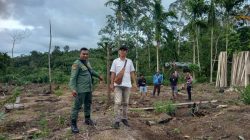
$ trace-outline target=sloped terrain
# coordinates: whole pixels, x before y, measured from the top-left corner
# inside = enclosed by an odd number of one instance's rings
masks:
[[[107,106],[107,95],[105,85],[98,85],[93,94],[92,117],[98,124],[94,127],[83,125],[83,113],[80,113],[78,124],[80,130],[80,134],[72,134],[70,128],[70,114],[73,98],[67,87],[63,85],[57,86],[53,86],[55,93],[51,94],[44,94],[49,86],[38,84],[34,84],[21,87],[21,102],[25,107],[21,110],[11,110],[5,113],[3,118],[0,122],[0,139],[35,139],[39,138],[44,139],[77,139],[110,140],[149,140],[156,139],[161,140],[172,139],[222,139],[250,139],[250,106],[244,105],[239,98],[239,93],[232,91],[226,91],[220,94],[214,86],[207,84],[198,84],[194,86],[193,93],[193,101],[218,100],[216,103],[212,103],[197,105],[195,115],[191,110],[191,106],[185,106],[178,107],[175,116],[171,116],[171,119],[163,123],[150,124],[147,122],[156,120],[167,114],[161,113],[157,113],[153,111],[134,110],[130,110],[128,115],[131,127],[127,127],[123,125],[117,130],[112,128],[114,115],[113,110],[113,101],[110,106]],[[141,102],[139,91],[132,91],[130,101],[130,108],[138,108],[153,107],[153,103],[160,100],[165,101],[171,99],[171,94],[170,87],[163,87],[160,96],[151,97],[150,93],[153,87],[148,87],[149,92],[145,100]],[[178,98],[175,103],[187,102],[187,96],[185,90],[181,90]],[[5,97],[1,94],[1,101],[9,97],[13,87],[7,91]]]

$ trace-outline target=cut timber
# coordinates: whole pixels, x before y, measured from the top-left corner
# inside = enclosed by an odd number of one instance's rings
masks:
[[[250,59],[250,55],[249,51],[242,51],[244,52],[234,53],[233,56],[233,61],[231,75],[231,86],[245,86],[249,85],[249,73]]]
[[[221,52],[219,56],[218,68],[216,82],[216,87],[227,87],[227,53],[225,52]]]
[[[218,101],[216,100],[213,100],[209,101],[200,101],[190,102],[180,103],[172,104],[177,107],[178,107],[186,105],[200,104],[215,103]],[[139,110],[143,110],[147,111],[154,110],[154,107],[147,107],[145,108],[129,108],[129,110],[134,111],[132,110],[136,111]],[[165,106],[160,106],[163,107]]]
[[[15,109],[24,109],[24,105],[22,104],[18,104],[8,103],[10,104],[5,104],[4,106],[7,111]]]

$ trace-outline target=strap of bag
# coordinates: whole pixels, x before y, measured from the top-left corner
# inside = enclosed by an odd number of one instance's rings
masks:
[[[123,68],[125,68],[127,63],[127,60],[125,60],[125,63]]]
[[[87,64],[81,62],[82,64],[86,66],[88,71],[89,71],[90,75],[91,75],[92,83],[93,85],[93,79],[91,71]]]

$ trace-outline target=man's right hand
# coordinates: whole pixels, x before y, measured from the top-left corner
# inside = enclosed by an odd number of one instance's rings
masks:
[[[72,96],[75,97],[77,96],[77,93],[74,89],[72,92]]]

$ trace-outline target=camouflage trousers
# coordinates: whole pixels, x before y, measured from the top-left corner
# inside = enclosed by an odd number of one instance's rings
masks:
[[[92,96],[92,92],[87,92],[83,93],[78,93],[74,100],[74,101],[71,114],[71,119],[73,120],[77,120],[78,118],[78,114],[81,109],[82,109],[82,105],[84,104],[84,112],[85,118],[90,118],[91,112]]]

